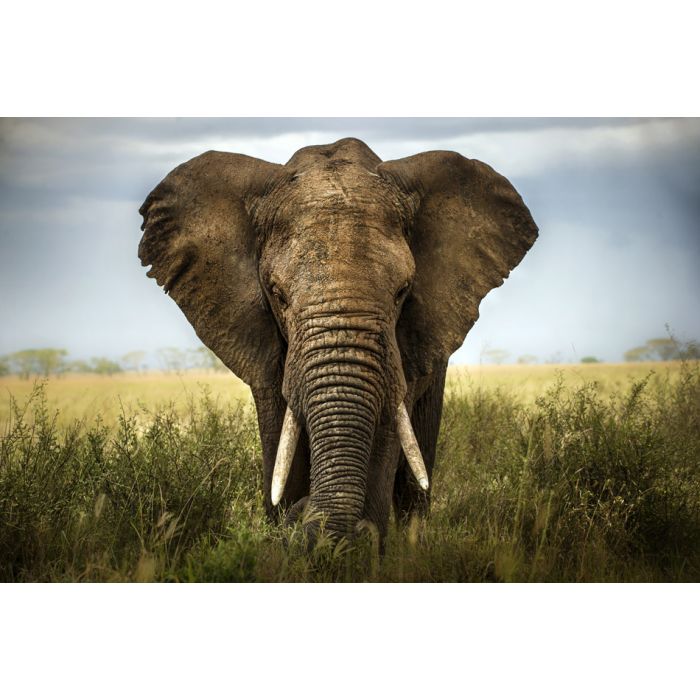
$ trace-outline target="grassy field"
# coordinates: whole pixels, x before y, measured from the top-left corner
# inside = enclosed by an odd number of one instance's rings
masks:
[[[606,399],[617,393],[624,393],[633,382],[648,379],[651,387],[679,377],[680,362],[641,362],[613,364],[606,363],[546,365],[507,365],[451,366],[448,371],[447,387],[462,393],[478,390],[495,390],[506,391],[519,401],[532,403],[557,384],[562,379],[566,391],[573,391],[587,384],[594,383],[596,394]]]
[[[188,411],[191,397],[206,389],[223,406],[230,406],[242,401],[251,401],[249,387],[229,373],[190,371],[181,373],[122,373],[109,376],[90,374],[70,374],[52,378],[46,383],[45,394],[49,411],[58,411],[58,424],[65,426],[76,420],[90,421],[99,414],[106,423],[114,423],[122,411],[131,414],[170,406],[181,416]],[[478,390],[501,390],[512,394],[517,400],[530,403],[555,384],[561,375],[567,389],[574,389],[588,382],[595,382],[598,394],[607,398],[615,392],[624,392],[632,381],[638,381],[649,376],[652,385],[678,376],[680,363],[641,363],[568,365],[453,366],[448,371],[448,391],[471,392]],[[0,377],[0,432],[12,415],[11,396],[20,404],[27,401],[35,385],[35,379],[20,379],[16,376]]]
[[[59,411],[58,420],[60,425],[67,425],[76,420],[91,420],[98,414],[107,422],[113,423],[122,412],[131,413],[153,409],[172,404],[178,413],[186,411],[190,397],[206,389],[229,404],[241,400],[251,400],[250,392],[247,386],[230,373],[192,372],[179,373],[121,373],[110,376],[102,376],[94,374],[70,374],[52,378],[47,382],[45,392],[50,411]],[[0,426],[5,425],[11,416],[11,396],[20,403],[26,402],[36,384],[34,379],[21,379],[15,376],[0,377]]]
[[[263,515],[260,482],[260,447],[248,388],[229,375],[207,374],[161,375],[65,376],[41,385],[12,378],[1,378],[0,449],[0,581],[696,581],[700,579],[700,368],[697,363],[651,363],[635,365],[495,366],[450,368],[430,520],[403,528],[392,526],[385,556],[380,557],[369,533],[351,544],[323,542],[309,554],[299,532],[271,526]]]

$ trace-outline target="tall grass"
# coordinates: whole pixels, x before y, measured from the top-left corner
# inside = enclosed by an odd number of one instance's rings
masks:
[[[355,542],[324,540],[309,554],[298,528],[291,531],[270,525],[264,517],[261,493],[261,458],[254,413],[248,404],[220,404],[206,391],[191,399],[184,415],[181,407],[123,409],[116,422],[76,421],[66,427],[48,407],[45,386],[40,383],[21,405],[14,403],[0,446],[0,579],[7,581],[675,581],[700,580],[700,369],[696,363],[685,363],[676,379],[646,377],[613,396],[604,395],[593,381],[570,388],[562,376],[533,403],[503,389],[478,387],[448,391],[439,443],[431,515],[427,522],[414,521],[403,529],[392,526],[383,556],[370,525]]]

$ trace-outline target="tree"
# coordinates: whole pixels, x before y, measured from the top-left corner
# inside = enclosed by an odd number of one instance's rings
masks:
[[[186,353],[179,349],[174,347],[158,348],[157,353],[159,363],[164,371],[180,371],[186,367]]]
[[[11,354],[8,358],[11,366],[14,373],[18,374],[21,379],[28,379],[32,373],[36,373],[35,351],[30,349],[26,350],[21,350]]]
[[[131,351],[122,356],[121,360],[122,362],[123,368],[129,371],[137,372],[145,368],[144,361],[146,353],[142,351]]]
[[[10,366],[9,361],[7,357],[0,357],[0,376],[5,376],[10,373]]]
[[[105,357],[93,357],[91,360],[91,370],[97,374],[111,375],[122,371],[122,367],[116,362]]]
[[[537,363],[538,359],[537,356],[530,354],[525,354],[517,358],[517,364],[532,364]]]
[[[647,346],[638,346],[640,347],[633,348],[629,350],[624,353],[624,357],[625,361],[630,362],[639,362],[650,359],[649,356],[649,350]]]
[[[37,367],[40,373],[47,377],[53,373],[57,373],[65,369],[65,358],[68,354],[67,350],[55,348],[43,348],[35,351]]]
[[[68,367],[69,371],[77,373],[89,373],[93,371],[93,369],[89,362],[79,359],[71,362]]]
[[[482,352],[482,356],[492,363],[500,365],[510,354],[509,352],[502,349],[494,348],[492,349],[485,350]]]
[[[644,346],[633,348],[624,353],[625,360],[629,362],[650,361],[666,361],[688,359],[700,359],[700,343],[694,339],[683,343],[672,337],[667,338],[655,338],[648,340]]]
[[[679,354],[679,344],[672,338],[655,338],[647,341],[646,346],[647,346],[652,357],[657,357],[662,361],[667,361],[678,358]]]
[[[592,363],[599,363],[603,361],[594,356],[585,356],[581,358],[580,362],[585,364]]]
[[[28,378],[33,374],[42,374],[47,377],[51,374],[66,370],[66,365],[64,359],[68,354],[66,350],[55,348],[45,348],[41,349],[27,349],[18,351],[8,356],[8,360],[13,371],[22,378]]]

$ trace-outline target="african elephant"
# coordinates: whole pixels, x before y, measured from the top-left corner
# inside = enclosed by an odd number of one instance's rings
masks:
[[[160,286],[176,301],[201,339],[253,392],[262,444],[265,508],[274,521],[285,511],[293,521],[308,506],[321,515],[331,536],[350,535],[362,520],[373,522],[384,539],[393,505],[399,520],[427,512],[448,360],[477,319],[480,299],[501,284],[533,244],[539,231],[522,199],[508,181],[485,164],[448,151],[431,151],[384,163],[365,143],[348,137],[333,144],[302,148],[283,166],[244,155],[209,151],[177,167],[151,192],[140,209],[144,219],[138,257]],[[317,536],[312,522],[309,537]]]

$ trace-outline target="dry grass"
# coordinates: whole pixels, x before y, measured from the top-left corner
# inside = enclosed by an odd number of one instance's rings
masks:
[[[693,581],[700,579],[700,365],[690,362],[680,365],[626,366],[505,367],[451,370],[439,442],[431,518],[403,529],[392,525],[385,556],[379,557],[371,532],[351,544],[324,542],[309,554],[298,529],[291,532],[267,523],[261,500],[261,457],[254,413],[241,384],[221,375],[96,378],[66,377],[31,390],[23,385],[25,400],[14,406],[0,441],[0,580],[19,581]],[[72,422],[54,410],[62,406],[83,420]],[[105,417],[90,414],[99,404],[106,409]],[[239,389],[244,401],[234,400]]]
[[[180,373],[151,372],[147,373],[122,373],[109,376],[90,374],[69,374],[58,377],[52,377],[46,386],[46,397],[49,410],[59,412],[59,424],[67,425],[76,420],[90,420],[99,414],[105,422],[114,422],[123,411],[133,412],[144,406],[151,410],[171,404],[179,415],[187,410],[188,398],[205,388],[227,406],[250,398],[250,389],[233,374],[195,371]],[[31,393],[35,379],[26,380],[11,376],[0,378],[0,426],[6,424],[11,415],[10,400],[11,395],[20,403],[24,403]]]
[[[76,420],[89,420],[99,414],[105,422],[114,422],[123,411],[132,412],[144,407],[150,410],[171,405],[179,415],[187,410],[189,397],[205,388],[222,405],[233,405],[242,400],[251,401],[250,389],[232,374],[196,371],[177,373],[152,372],[144,373],[124,373],[108,376],[89,374],[72,374],[51,378],[45,387],[48,410],[59,412],[58,423],[65,426]],[[518,400],[531,402],[554,385],[561,374],[567,387],[574,389],[588,382],[595,382],[600,395],[608,397],[617,392],[625,391],[632,381],[638,381],[652,373],[651,383],[679,376],[679,362],[659,363],[640,363],[573,365],[511,365],[451,366],[448,371],[448,391],[467,392],[484,389],[505,391]],[[21,404],[27,400],[35,383],[34,379],[25,380],[10,376],[0,378],[0,427],[6,424],[11,415],[10,395]]]
[[[448,371],[447,387],[462,392],[477,390],[499,390],[507,392],[519,400],[533,402],[557,383],[561,377],[567,390],[573,391],[588,383],[594,382],[598,395],[608,398],[614,394],[626,391],[632,383],[649,377],[652,385],[678,378],[682,362],[640,362],[636,363],[612,363],[525,365],[497,365],[451,366]]]

